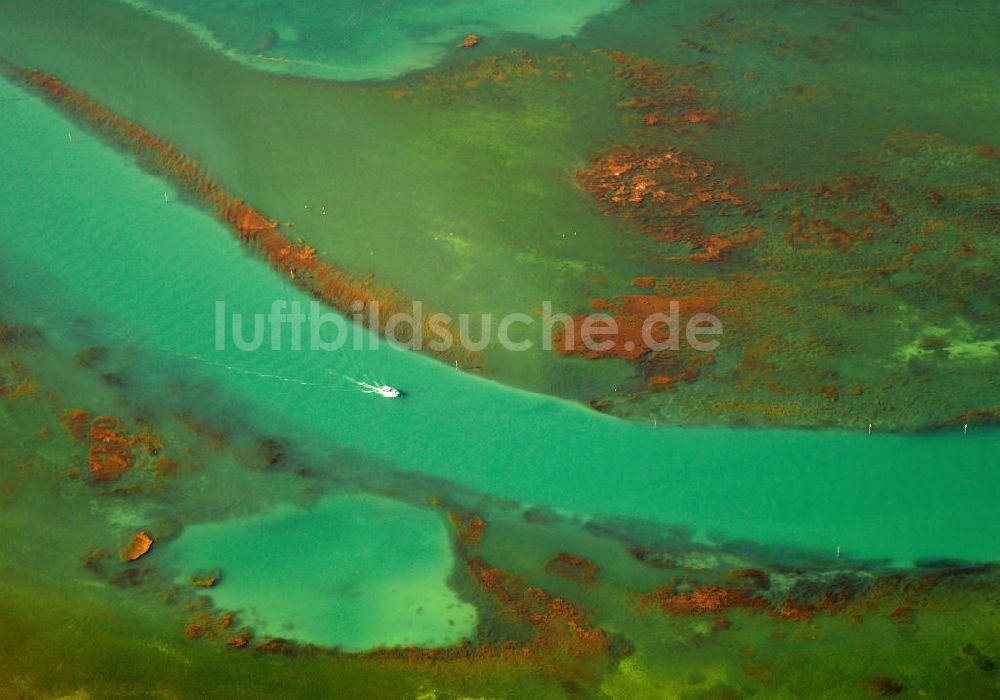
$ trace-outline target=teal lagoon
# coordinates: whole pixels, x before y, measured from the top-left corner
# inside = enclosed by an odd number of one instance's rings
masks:
[[[163,554],[164,565],[182,572],[177,583],[188,585],[191,574],[216,568],[223,572],[221,583],[207,591],[216,606],[240,613],[257,633],[277,637],[291,637],[348,651],[397,646],[449,646],[474,635],[477,619],[475,608],[459,599],[446,584],[455,562],[444,523],[433,513],[391,500],[363,495],[326,497],[307,509],[285,504],[266,514],[190,526]]]

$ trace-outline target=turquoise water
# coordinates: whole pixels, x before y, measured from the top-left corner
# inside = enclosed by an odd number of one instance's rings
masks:
[[[274,3],[234,1],[207,3],[184,0],[124,0],[130,4],[178,24],[214,48],[249,66],[299,75],[344,80],[383,79],[434,65],[470,33],[484,35],[490,43],[507,34],[526,34],[544,38],[556,38],[573,35],[594,15],[620,7],[622,0],[559,0],[540,3],[529,0],[450,0],[434,3],[420,3],[403,0],[353,0],[325,3]]]
[[[930,556],[995,561],[1000,545],[996,498],[1000,484],[1000,436],[986,430],[910,436],[866,434],[867,417],[859,415],[857,432],[749,431],[635,425],[608,418],[573,404],[505,388],[387,345],[360,355],[301,352],[214,353],[214,302],[225,299],[233,311],[266,312],[274,299],[304,299],[246,251],[211,217],[163,195],[167,185],[7,84],[2,91],[3,157],[3,249],[1,314],[38,323],[54,343],[92,342],[136,348],[148,367],[150,399],[168,400],[178,378],[216,383],[215,395],[183,399],[191,411],[236,424],[230,406],[246,407],[239,414],[254,430],[291,437],[301,449],[322,455],[334,446],[353,449],[373,462],[448,480],[482,493],[585,515],[622,517],[690,528],[698,538],[720,543],[748,541],[785,551],[810,551],[832,558],[838,546],[846,559],[869,558],[905,564]],[[331,369],[349,371],[360,365],[367,374],[405,389],[406,400],[388,401],[337,388]],[[296,385],[262,376],[269,374],[306,382]],[[186,355],[212,359],[212,364],[186,359]]]
[[[221,582],[207,592],[215,604],[227,610],[239,611],[258,634],[303,639],[325,646],[340,646],[346,651],[358,651],[381,646],[414,645],[431,647],[452,645],[475,634],[476,609],[458,599],[446,583],[453,566],[453,554],[443,522],[433,514],[392,500],[363,496],[330,496],[308,509],[284,505],[267,514],[188,527],[163,557],[165,564],[182,572],[178,582],[184,584],[193,573],[215,569],[223,571]]]

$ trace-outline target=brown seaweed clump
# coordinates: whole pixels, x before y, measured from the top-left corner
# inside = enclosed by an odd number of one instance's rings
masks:
[[[717,614],[733,608],[740,608],[760,610],[767,607],[767,601],[753,596],[753,589],[746,587],[732,589],[713,584],[694,588],[688,592],[679,592],[673,587],[662,587],[639,598],[640,605],[656,604],[663,611],[675,615]]]
[[[62,418],[62,425],[75,441],[82,442],[88,439],[90,435],[90,428],[91,416],[88,412],[78,409],[74,409],[65,412]]]
[[[209,638],[214,638],[224,634],[233,627],[235,616],[230,611],[219,614],[213,614],[206,612],[198,612],[185,628],[185,636],[190,639]],[[238,648],[244,647],[250,638],[246,635],[241,633],[244,643],[234,643],[232,638],[227,641],[229,645]]]
[[[153,544],[153,540],[151,536],[142,530],[134,534],[126,548],[121,551],[121,557],[122,561],[133,561],[137,560],[148,553]]]
[[[593,583],[597,578],[599,570],[597,565],[589,560],[566,553],[559,553],[546,563],[545,570],[582,585]]]
[[[662,586],[637,597],[638,609],[656,608],[672,616],[718,616],[734,609],[766,614],[783,621],[807,622],[819,615],[850,615],[851,622],[860,622],[865,614],[878,614],[901,625],[910,623],[917,608],[929,606],[929,595],[933,589],[949,580],[950,573],[924,575],[912,579],[894,573],[873,579],[865,577],[853,579],[846,577],[814,581],[804,578],[788,589],[774,591],[770,576],[758,569],[744,569],[731,572],[726,582],[697,583],[674,578],[670,586]]]
[[[603,208],[606,213],[637,221],[640,230],[657,241],[689,243],[695,254],[687,260],[695,262],[715,262],[725,259],[731,250],[750,244],[763,235],[763,230],[744,225],[734,227],[727,231],[709,231],[704,222],[706,216],[720,217],[749,216],[757,211],[756,205],[733,191],[743,183],[739,178],[717,176],[718,165],[693,158],[676,149],[659,146],[623,146],[591,161],[590,167],[577,171],[576,180]]]
[[[159,457],[165,461],[164,446],[160,437],[148,425],[141,425],[134,433],[130,433],[123,420],[115,416],[99,416],[93,419],[89,412],[79,409],[73,409],[64,413],[61,421],[64,428],[74,440],[89,447],[89,471],[94,482],[116,482],[135,465],[137,446],[150,457]],[[139,489],[136,484],[131,490]]]
[[[456,537],[461,545],[467,547],[471,547],[479,544],[484,534],[486,523],[482,518],[473,513],[458,511],[449,511],[448,518],[456,533]]]
[[[578,674],[578,678],[593,680],[599,677],[603,664],[598,662],[601,658],[610,660],[619,654],[614,641],[603,629],[593,626],[581,610],[564,599],[553,597],[541,589],[530,586],[522,577],[491,566],[477,556],[466,559],[467,570],[478,588],[492,597],[508,620],[519,627],[525,628],[529,636],[526,641],[509,640],[492,643],[463,643],[451,648],[425,648],[409,647],[373,650],[359,656],[384,662],[402,662],[409,666],[462,661],[488,669],[519,668],[530,669],[532,674],[553,675]]]
[[[204,588],[210,588],[215,586],[221,578],[221,573],[217,568],[203,571],[197,571],[191,574],[188,579],[193,586]]]
[[[666,64],[650,59],[637,57],[620,51],[605,51],[600,53],[615,65],[614,78],[628,90],[628,98],[619,103],[620,108],[641,117],[641,125],[646,128],[668,126],[675,131],[684,131],[691,125],[713,125],[721,122],[724,116],[718,109],[703,106],[703,92],[694,84],[709,74],[710,70],[706,64],[674,65]]]
[[[568,322],[554,327],[552,340],[554,349],[562,355],[578,355],[594,360],[614,358],[637,364],[650,392],[671,390],[678,386],[696,381],[706,369],[714,365],[716,353],[733,348],[732,337],[745,344],[754,331],[761,315],[783,312],[790,290],[774,286],[764,279],[740,274],[701,279],[641,277],[632,282],[643,292],[590,301],[592,309],[607,314],[614,321],[613,332],[606,332],[601,324],[587,323],[589,316],[582,314],[573,315]],[[726,335],[720,336],[721,350],[703,353],[685,341],[687,323],[702,314],[711,314],[722,324]],[[664,317],[676,320],[676,325],[662,321]],[[646,327],[647,320],[658,318],[662,319]]]
[[[132,445],[122,420],[112,416],[102,416],[94,419],[91,425],[90,440],[95,443],[90,449],[89,456],[90,471],[95,481],[115,481],[132,466],[135,458],[132,449]]]
[[[0,371],[0,396],[13,401],[31,395],[37,394],[39,386],[35,378],[29,375],[25,366],[21,363],[13,359],[9,359],[7,365],[12,373],[10,383],[5,379],[3,373]]]
[[[561,355],[581,355],[590,359],[616,358],[635,363],[642,361],[650,353],[653,345],[666,344],[670,339],[670,331],[666,324],[658,324],[648,329],[648,338],[644,336],[644,323],[654,314],[671,315],[676,308],[678,319],[688,319],[697,314],[711,313],[718,307],[719,299],[707,296],[688,296],[672,297],[656,295],[625,295],[612,302],[601,299],[593,300],[590,305],[594,310],[607,313],[614,319],[614,332],[604,333],[597,324],[588,323],[589,315],[576,315],[567,323],[553,330],[553,344]],[[687,381],[698,375],[696,370],[692,370],[698,363],[693,355],[688,369],[675,367],[678,381]],[[669,351],[677,355],[679,349]]]

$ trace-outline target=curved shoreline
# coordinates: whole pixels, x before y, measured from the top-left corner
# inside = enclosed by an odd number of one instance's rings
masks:
[[[330,63],[314,58],[299,56],[286,57],[266,55],[264,51],[243,52],[220,39],[213,28],[190,17],[182,12],[162,8],[147,0],[116,0],[159,19],[179,27],[212,50],[243,66],[293,77],[341,82],[378,81],[390,80],[414,72],[432,69],[448,56],[462,38],[472,32],[488,32],[494,38],[510,34],[527,33],[542,39],[571,38],[597,17],[625,6],[624,0],[589,0],[596,6],[580,13],[573,8],[573,17],[567,17],[557,26],[541,26],[537,21],[523,20],[497,24],[475,17],[470,19],[459,13],[453,20],[440,25],[449,29],[436,41],[421,41],[410,39],[410,49],[422,49],[407,56],[408,62],[391,61],[378,72],[367,66],[372,60],[351,64],[346,62]],[[405,22],[401,29],[396,27],[400,39],[407,40]],[[476,9],[485,16],[490,15],[487,9]],[[531,7],[531,3],[524,3],[524,7]],[[272,26],[269,33],[277,33]],[[582,4],[570,2],[563,5]],[[392,41],[392,31],[387,40]]]

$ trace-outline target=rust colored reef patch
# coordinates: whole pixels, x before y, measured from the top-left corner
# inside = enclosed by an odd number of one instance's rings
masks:
[[[893,132],[876,152],[857,153],[853,170],[818,181],[748,183],[738,174],[719,175],[731,167],[697,158],[690,149],[652,143],[616,146],[576,173],[577,182],[606,214],[625,220],[663,247],[632,284],[640,292],[623,291],[590,301],[590,309],[612,315],[619,329],[606,350],[582,341],[584,313],[555,332],[554,345],[559,353],[597,359],[614,358],[637,364],[638,388],[592,400],[591,405],[623,416],[668,410],[697,421],[859,427],[871,422],[885,429],[911,429],[995,421],[996,382],[989,378],[1000,363],[997,282],[1000,218],[991,204],[1000,172],[993,161],[937,135],[901,130]],[[668,313],[673,301],[679,307],[682,327],[686,315],[710,312],[724,323],[720,349],[710,354],[685,352],[684,342],[671,353],[651,352],[640,331],[649,313]],[[663,89],[657,73],[640,64],[629,79],[649,89]],[[649,394],[694,384],[666,402]],[[686,245],[691,253],[677,256],[676,244]]]
[[[30,375],[24,365],[15,359],[10,358],[5,362],[0,364],[0,398],[13,401],[38,394],[39,386],[35,378]]]
[[[774,587],[765,571],[753,569],[731,572],[726,581],[701,583],[677,578],[668,586],[663,586],[636,598],[638,610],[655,608],[672,617],[711,616],[717,619],[736,610],[766,614],[783,621],[807,622],[818,616],[842,616],[857,625],[866,616],[876,616],[900,624],[912,623],[915,610],[935,609],[934,591],[940,586],[947,588],[950,583],[969,577],[992,574],[988,568],[947,571],[934,574],[897,573],[874,576],[845,572],[839,576],[811,582],[805,574],[790,588]],[[726,624],[716,627],[717,632],[729,628],[728,619]]]
[[[582,585],[592,583],[598,579],[599,568],[596,564],[584,558],[565,553],[559,553],[546,563],[545,570]]]
[[[141,531],[134,534],[126,548],[122,550],[121,555],[122,561],[134,561],[142,557],[149,552],[153,544],[153,539],[145,531]]]
[[[702,314],[712,314],[723,321],[725,333],[741,336],[755,332],[761,321],[776,313],[785,315],[790,291],[772,285],[765,279],[735,273],[713,277],[691,278],[678,276],[662,278],[645,277],[634,280],[632,285],[644,293],[622,295],[609,300],[599,299],[591,301],[591,308],[612,317],[617,333],[600,335],[600,326],[587,325],[587,315],[574,315],[568,324],[554,328],[553,346],[563,355],[581,355],[590,359],[615,358],[636,364],[647,391],[662,391],[693,382],[716,362],[717,353],[696,350],[686,340],[686,326],[690,320]],[[664,319],[654,324],[645,325],[655,314]],[[730,342],[725,335],[716,339],[723,343]],[[711,341],[713,336],[705,336],[700,340]]]
[[[90,449],[90,472],[97,481],[114,481],[131,466],[134,460],[132,445],[123,422],[116,417],[110,416],[96,417],[91,424],[90,440],[94,443]]]
[[[565,599],[553,596],[541,589],[533,586],[523,577],[490,565],[477,554],[485,524],[481,517],[464,511],[449,511],[448,516],[456,535],[456,544],[471,586],[470,594],[497,619],[502,633],[480,631],[477,642],[468,642],[446,649],[405,648],[377,650],[360,656],[367,658],[421,665],[431,663],[459,661],[483,669],[519,669],[550,676],[568,677],[578,673],[581,679],[594,680],[620,654],[612,637],[602,629],[593,625],[583,611]],[[596,567],[591,571],[584,565],[585,573],[596,574]],[[581,559],[580,564],[593,565]]]
[[[133,449],[138,441],[130,437],[122,420],[113,416],[102,416],[91,419],[89,413],[75,408],[65,413],[62,422],[64,427],[73,439],[89,446],[89,469],[92,479],[99,482],[115,481],[131,468],[135,460]]]
[[[589,168],[576,172],[577,181],[602,205],[605,212],[636,221],[640,230],[659,241],[688,243],[695,251],[693,261],[712,262],[721,260],[729,249],[748,244],[760,237],[764,232],[747,226],[737,226],[728,231],[710,232],[702,218],[707,215],[718,217],[747,216],[755,212],[754,204],[733,192],[742,183],[736,178],[723,179],[716,175],[716,165],[689,157],[679,150],[654,146],[624,146],[594,160]]]
[[[903,130],[889,131],[882,147],[844,153],[839,170],[810,179],[808,171],[786,181],[763,179],[743,163],[743,143],[727,161],[720,133],[759,117],[760,111],[726,112],[717,105],[734,103],[718,91],[761,77],[722,75],[726,44],[774,45],[776,61],[792,56],[825,61],[845,47],[786,29],[768,18],[759,22],[713,15],[697,33],[713,35],[710,41],[685,43],[701,60],[691,63],[671,63],[618,51],[569,49],[552,56],[512,53],[421,76],[425,91],[451,94],[493,81],[530,99],[539,96],[522,76],[600,77],[600,89],[621,119],[620,134],[572,173],[575,182],[604,214],[628,222],[624,229],[651,243],[644,263],[635,265],[634,290],[618,286],[591,292],[560,310],[574,315],[568,328],[555,327],[553,347],[564,356],[623,360],[636,366],[634,380],[616,386],[612,394],[588,397],[591,406],[618,415],[713,424],[769,424],[857,429],[871,422],[882,430],[909,430],[995,420],[995,393],[980,378],[994,373],[1000,358],[954,361],[965,344],[982,345],[999,337],[996,267],[1000,218],[993,203],[999,176],[994,147],[958,145],[939,135]],[[675,300],[684,311],[715,313],[726,328],[718,351],[707,354],[687,351],[649,352],[640,334],[645,312],[666,312]],[[607,349],[582,342],[584,318],[595,310],[614,317],[618,330]],[[780,139],[763,124],[762,137],[775,141],[774,161],[783,160]],[[950,327],[948,338],[922,338],[924,327]]]
[[[848,569],[838,572],[771,572],[756,568],[705,571],[696,579],[678,575],[684,571],[669,565],[658,574],[669,582],[641,595],[629,595],[614,573],[587,592],[607,614],[609,606],[636,617],[647,630],[633,639],[613,635],[593,622],[596,613],[531,585],[525,577],[489,564],[479,554],[480,538],[468,534],[485,532],[482,518],[469,511],[448,511],[448,518],[455,530],[457,550],[463,564],[460,585],[486,613],[476,639],[446,648],[402,647],[353,654],[303,645],[281,638],[259,639],[232,614],[191,603],[192,616],[184,631],[187,637],[226,646],[237,653],[253,652],[291,657],[326,657],[349,663],[369,664],[372,672],[426,674],[447,686],[485,679],[516,687],[528,677],[574,689],[579,695],[610,677],[635,647],[662,650],[663,636],[655,632],[658,619],[649,612],[662,613],[672,626],[670,636],[689,634],[690,622],[699,618],[698,653],[703,655],[706,645],[723,644],[718,650],[753,639],[759,641],[766,630],[772,640],[808,638],[813,646],[818,634],[830,634],[829,645],[842,635],[864,635],[888,625],[905,627],[917,634],[920,619],[948,610],[957,591],[993,590],[996,571],[988,567],[946,570],[926,575],[918,572],[877,575]],[[551,559],[545,569],[578,585],[595,581],[597,564],[562,552]],[[731,650],[741,667],[767,676],[771,655],[763,646],[755,653]],[[992,659],[969,642],[960,652],[981,669],[995,668]],[[866,675],[855,682],[868,683]]]
[[[463,678],[513,679],[516,685],[518,677],[544,679],[545,684],[571,678],[577,683],[589,685],[598,681],[625,652],[625,648],[608,633],[591,622],[585,612],[574,604],[532,585],[522,576],[492,566],[477,554],[486,524],[481,517],[469,511],[449,510],[447,515],[456,535],[456,545],[462,564],[457,585],[479,604],[493,621],[479,631],[476,639],[448,647],[406,647],[380,648],[361,653],[348,653],[301,644],[282,638],[256,639],[252,629],[244,627],[232,633],[237,621],[232,613],[207,609],[207,604],[190,603],[187,607],[195,613],[184,630],[189,639],[216,640],[233,649],[280,655],[335,656],[344,660],[373,664],[382,671],[430,672],[439,678],[459,682]],[[583,572],[588,581],[596,574],[596,567],[589,562],[566,555],[558,559],[566,566]]]
[[[639,119],[639,126],[648,129],[668,128],[675,133],[688,131],[692,125],[715,125],[725,117],[717,108],[703,106],[704,94],[696,85],[711,73],[711,66],[704,62],[692,64],[670,65],[655,60],[639,57],[619,51],[599,51],[598,53],[614,64],[614,79],[624,87],[628,96],[619,103],[618,107]]]
[[[750,116],[713,112],[709,64],[670,65],[621,53],[568,51],[539,58],[520,52],[473,61],[407,79],[409,98],[447,94],[487,83],[525,91],[525,100],[540,96],[539,77],[569,79],[571,70],[597,72],[614,93],[610,106],[625,124],[613,145],[574,173],[575,182],[606,215],[625,220],[649,255],[634,265],[635,288],[607,285],[560,309],[575,314],[570,330],[557,330],[555,346],[562,355],[624,360],[636,366],[635,377],[612,396],[580,397],[617,415],[647,418],[659,415],[681,422],[857,427],[872,423],[885,430],[961,425],[967,415],[975,422],[996,422],[996,388],[978,378],[995,375],[1000,355],[990,358],[987,345],[999,338],[996,257],[1000,252],[995,201],[998,161],[992,146],[958,146],[943,137],[904,130],[889,133],[881,148],[852,155],[841,173],[819,179],[752,182],[753,173],[715,157],[707,136]],[[378,302],[381,322],[408,305],[394,290],[354,278],[317,257],[315,249],[289,239],[275,221],[222,188],[169,143],[118,116],[52,76],[8,66],[7,71],[182,185],[298,286],[346,313]],[[726,330],[716,353],[649,352],[640,334],[645,313],[668,311],[675,300],[682,315],[711,312],[721,319]],[[584,310],[611,314],[620,328],[611,349],[594,349],[581,341]],[[33,391],[29,382],[19,386],[5,382],[0,393],[15,397]],[[457,347],[441,355],[468,365],[474,358],[453,356]],[[969,348],[987,348],[978,357]]]
[[[221,668],[271,667],[290,674],[332,669],[370,679],[419,678],[421,686],[478,697],[596,696],[624,666],[648,672],[652,688],[659,673],[674,673],[676,668],[703,668],[704,659],[751,669],[764,676],[776,653],[826,654],[844,640],[873,645],[871,630],[880,628],[934,642],[934,650],[948,647],[928,633],[956,604],[995,597],[995,571],[986,566],[957,575],[909,573],[879,576],[860,570],[763,570],[729,552],[670,545],[669,549],[643,551],[624,535],[616,547],[591,548],[577,536],[568,541],[558,519],[527,522],[534,534],[526,536],[524,515],[505,502],[497,510],[479,511],[460,495],[461,506],[453,504],[436,482],[423,495],[421,483],[409,476],[400,483],[410,499],[439,508],[453,530],[458,564],[449,583],[480,610],[480,626],[474,639],[448,648],[407,647],[351,654],[303,645],[281,638],[258,638],[238,613],[212,609],[211,586],[226,584],[218,571],[188,571],[190,585],[180,585],[157,567],[158,549],[175,534],[181,523],[156,521],[112,535],[118,541],[96,549],[89,541],[80,551],[80,566],[121,589],[139,592],[146,601],[161,599],[175,607],[173,643],[189,644],[185,654],[204,654]],[[167,423],[128,422],[52,404],[49,423],[62,419],[66,433],[84,442],[126,440],[137,456],[164,449],[156,433],[172,436]],[[996,653],[984,636],[963,633],[951,651],[979,673],[992,673]],[[273,467],[297,463],[292,442],[249,436],[245,444],[261,448],[262,461]],[[904,654],[847,679],[859,685],[869,677],[896,678],[909,661]],[[213,426],[203,425],[194,433],[206,449]],[[656,294],[662,282],[656,279],[639,288]],[[739,650],[749,645],[759,650],[752,659]],[[526,565],[517,547],[538,558]],[[727,564],[703,568],[712,558]],[[958,596],[947,597],[952,579]],[[172,438],[167,448],[180,451]],[[768,636],[779,642],[760,644]],[[535,577],[545,577],[543,589]]]
[[[138,458],[144,455],[149,458],[158,458],[155,463],[161,465],[167,461],[162,440],[151,427],[136,419],[137,427],[131,431],[122,419],[115,416],[103,416],[93,417],[87,412],[80,409],[72,409],[63,413],[61,421],[63,427],[72,439],[87,447],[90,479],[95,483],[118,482],[125,474],[133,472]],[[130,479],[133,483],[127,488],[116,488],[113,493],[123,494],[138,491],[140,487],[135,479]],[[70,471],[70,476],[75,478],[75,472]]]

